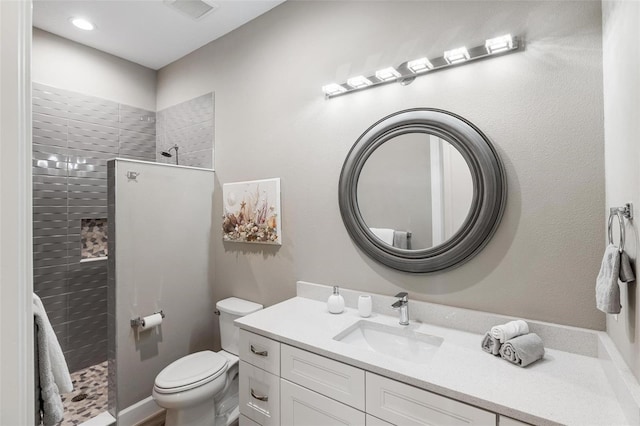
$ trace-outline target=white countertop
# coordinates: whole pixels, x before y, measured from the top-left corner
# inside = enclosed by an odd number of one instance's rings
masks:
[[[349,326],[362,319],[355,309],[348,308],[341,314],[328,314],[326,303],[301,297],[295,297],[235,321],[240,328],[394,379],[503,415],[534,424],[600,425],[608,426],[629,424],[605,373],[603,359],[546,348],[545,358],[525,368],[521,368],[481,350],[482,335],[413,321],[409,327],[424,333],[442,337],[444,341],[432,359],[427,364],[419,364],[368,351],[332,339]],[[375,313],[366,320],[397,326],[398,318]]]

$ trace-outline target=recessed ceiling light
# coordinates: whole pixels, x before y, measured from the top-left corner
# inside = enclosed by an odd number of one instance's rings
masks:
[[[84,30],[89,31],[93,30],[95,27],[93,23],[92,23],[86,19],[82,18],[70,18],[70,22],[75,26],[80,29]]]

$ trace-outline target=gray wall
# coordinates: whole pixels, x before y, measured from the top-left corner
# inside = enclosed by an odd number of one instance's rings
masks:
[[[637,266],[639,242],[638,219],[637,215],[640,208],[640,121],[640,51],[637,44],[640,34],[640,3],[621,1],[603,1],[604,118],[605,138],[606,210],[600,216],[601,227],[605,227],[609,207],[620,206],[627,202],[632,202],[636,210],[636,217],[633,223],[626,222],[626,241],[625,250],[635,263],[636,278],[639,272]],[[621,298],[622,310],[619,316],[607,315],[607,330],[636,376],[640,378],[640,301],[638,295],[638,286],[636,282],[629,284],[621,284]],[[615,243],[618,243],[618,226],[616,221],[615,226]],[[605,239],[601,239],[599,247],[603,251],[605,244]]]
[[[34,291],[41,297],[65,354],[70,370],[74,371],[107,360],[107,340],[107,265],[105,261],[81,262],[81,218],[107,218],[107,160],[119,156],[129,158],[155,160],[155,113],[98,98],[34,83],[33,88],[33,217]]]
[[[602,255],[604,190],[601,3],[597,2],[449,2],[287,2],[228,35],[163,68],[158,73],[157,110],[209,92],[216,93],[216,184],[281,176],[284,242],[281,247],[226,244],[215,238],[215,299],[234,295],[270,305],[294,295],[296,279],[337,285],[389,295],[406,288],[414,299],[603,330],[605,317],[595,309],[594,284]],[[396,272],[372,262],[352,244],[339,217],[337,183],[344,157],[355,140],[371,124],[394,111],[413,107],[434,107],[452,111],[472,121],[494,142],[505,164],[510,189],[505,216],[494,238],[477,257],[456,270],[430,275],[413,275]],[[408,86],[393,84],[325,101],[322,85],[426,55],[438,56],[447,48],[482,44],[485,38],[508,32],[526,37],[525,51],[420,77]],[[222,213],[221,191],[216,191],[215,211]],[[213,228],[219,230],[222,221],[217,213]]]
[[[155,378],[164,367],[179,358],[194,352],[211,348],[216,333],[214,320],[215,300],[213,294],[213,262],[212,201],[214,186],[213,171],[148,163],[132,163],[125,160],[117,160],[109,163],[109,216],[110,220],[109,259],[109,387],[109,410],[115,413],[150,396]],[[159,327],[139,332],[131,327],[130,320],[139,316],[149,315],[162,309],[167,316]],[[135,181],[126,178],[129,171],[140,173]]]
[[[155,111],[156,95],[156,71],[61,37],[34,27],[33,32],[32,59],[32,80],[39,83],[78,92],[145,109]]]

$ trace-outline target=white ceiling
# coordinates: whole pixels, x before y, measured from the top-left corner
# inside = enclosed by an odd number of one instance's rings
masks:
[[[283,2],[285,0],[206,0],[210,3],[218,7],[200,19],[195,20],[168,6],[161,0],[84,0],[80,1],[37,0],[33,2],[33,25],[38,28],[156,70],[176,60],[239,27]],[[92,31],[84,31],[76,28],[68,21],[72,17],[83,17],[94,23],[96,29]]]

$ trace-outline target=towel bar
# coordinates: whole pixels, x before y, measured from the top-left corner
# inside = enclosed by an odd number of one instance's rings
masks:
[[[617,216],[620,230],[619,246],[618,247],[621,254],[624,250],[625,242],[626,234],[625,236],[624,218],[629,220],[633,219],[633,207],[632,203],[627,203],[622,207],[614,207],[610,208],[610,212],[608,222],[608,238],[609,244],[613,244],[613,230],[612,228],[614,215]]]

